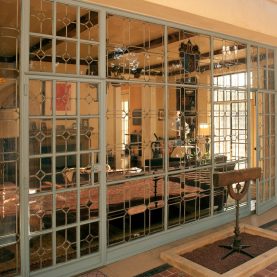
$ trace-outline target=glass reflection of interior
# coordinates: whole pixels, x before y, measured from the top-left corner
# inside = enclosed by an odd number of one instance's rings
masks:
[[[20,162],[19,158],[20,152],[20,101],[21,97],[19,91],[20,86],[19,77],[20,60],[19,56],[20,34],[20,14],[21,0],[14,0],[12,1],[1,1],[1,9],[3,13],[1,13],[0,22],[1,29],[0,50],[1,61],[0,66],[0,258],[0,276],[11,275],[9,276],[20,275],[21,267],[20,259],[21,233],[19,224],[20,220],[20,179],[19,174]]]
[[[99,169],[96,165],[99,161],[99,95],[98,86],[90,83],[61,81],[39,80],[31,79],[29,83],[29,193],[30,216],[29,221],[31,233],[38,232],[45,232],[39,236],[34,236],[30,243],[30,249],[31,271],[53,264],[53,260],[49,253],[55,251],[55,257],[56,263],[68,261],[77,257],[76,243],[77,229],[70,226],[85,222],[80,228],[80,255],[87,255],[99,251],[98,233],[99,203]],[[55,250],[51,251],[52,231],[53,226],[59,227],[59,231],[55,232],[56,244]],[[55,206],[53,211],[53,201]]]
[[[32,75],[28,75],[28,107],[24,107],[28,137],[28,157],[23,162],[27,169],[28,185],[30,270],[37,270],[99,252],[100,221],[107,217],[107,243],[109,247],[143,237],[223,212],[234,204],[223,188],[213,188],[212,177],[213,171],[227,171],[258,165],[262,167],[263,173],[259,194],[262,201],[270,199],[275,193],[275,109],[274,50],[267,48],[249,45],[249,64],[247,65],[247,44],[215,37],[212,42],[210,36],[168,26],[165,39],[165,26],[111,14],[107,14],[106,61],[106,82],[99,78],[99,53],[100,49],[98,12],[49,0],[31,0],[30,5],[29,70]],[[0,276],[7,273],[16,274],[20,272],[19,187],[19,92],[18,27],[15,22],[10,22],[0,43],[7,52],[3,54],[0,81],[0,255]],[[106,200],[107,214],[100,217],[101,180],[107,185]],[[106,161],[101,161],[101,146],[106,150]],[[106,180],[101,179],[102,170],[106,171]],[[99,135],[105,125],[105,138]],[[106,83],[106,93],[99,93]],[[101,110],[101,103],[105,105],[105,110]],[[19,5],[19,1],[10,1]]]
[[[222,188],[213,188],[211,181],[212,163],[214,164],[214,171],[227,171],[248,167],[248,124],[247,117],[250,112],[252,134],[255,138],[256,127],[255,118],[257,107],[253,94],[250,98],[250,105],[248,107],[246,53],[246,45],[239,42],[216,38],[213,42],[213,49],[210,49],[210,37],[174,28],[168,28],[167,61],[151,59],[153,52],[164,56],[163,47],[164,35],[160,26],[153,24],[142,25],[140,21],[127,18],[113,16],[108,18],[107,77],[114,80],[108,83],[106,99],[106,122],[107,126],[106,137],[106,163],[107,179],[111,186],[107,198],[108,202],[115,187],[124,191],[125,187],[138,186],[139,180],[129,178],[149,178],[149,174],[153,174],[152,181],[155,188],[155,177],[165,171],[181,171],[165,180],[168,187],[168,226],[175,226],[223,211],[234,205],[234,201],[228,197],[226,190]],[[141,208],[141,202],[145,203],[145,194],[141,193],[133,197],[134,201],[138,201],[137,212],[141,217],[141,225],[132,223],[129,213],[130,205],[130,196],[122,192],[122,196],[109,215],[109,229],[118,231],[118,237],[111,230],[109,236],[109,244],[122,242],[146,235],[151,225],[143,225],[149,213],[147,207]],[[271,73],[273,52],[266,49],[254,49],[251,61],[250,87],[267,88],[272,87],[272,82],[267,81]],[[167,88],[158,84],[164,80],[164,62],[167,62],[167,80],[169,84]],[[253,152],[251,164],[255,165],[256,156]],[[114,26],[126,26],[117,32]],[[156,82],[156,84],[140,84],[146,81]],[[261,121],[266,124],[266,118],[261,114]],[[271,185],[265,185],[267,193]],[[271,60],[266,68],[266,59]],[[211,66],[213,66],[213,77],[211,73]],[[136,35],[132,32],[136,27]],[[274,123],[274,115],[270,120]],[[161,207],[159,212],[164,213]],[[260,72],[255,75],[255,70]],[[270,148],[274,149],[274,143]]]

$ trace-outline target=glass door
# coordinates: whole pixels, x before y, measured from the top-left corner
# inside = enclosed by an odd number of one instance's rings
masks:
[[[20,66],[19,47],[21,39],[20,11],[22,5],[20,0],[12,0],[10,1],[0,1],[0,63],[0,276],[10,276],[19,275],[21,271],[21,256],[20,252],[21,242],[21,229],[20,222],[22,219],[20,212],[20,191],[22,183],[19,177],[20,173],[20,103],[21,99],[20,90],[20,77],[19,70]]]
[[[252,93],[250,99],[252,117],[250,121],[251,127],[251,134],[253,147],[252,154],[252,165],[257,166],[262,168],[262,176],[259,182],[256,183],[256,187],[254,191],[252,191],[252,199],[256,199],[256,212],[259,214],[269,209],[275,205],[276,193],[276,91],[273,90],[276,88],[275,81],[275,63],[276,55],[273,49],[251,46],[250,49],[250,86]]]
[[[262,177],[260,181],[261,182],[257,182],[256,189],[256,197],[257,201],[256,208],[257,213],[259,214],[268,209],[272,207],[276,203],[274,202],[276,195],[276,172],[275,168],[276,162],[276,144],[275,127],[276,95],[274,92],[256,92],[256,110],[257,132],[256,131],[257,138],[256,165],[262,168]]]
[[[100,155],[99,130],[100,126],[99,117],[100,110],[99,105],[99,85],[91,82],[77,80],[36,78],[29,78],[28,85],[29,89],[28,136],[29,150],[28,163],[29,181],[28,195],[29,211],[29,249],[30,271],[40,270],[44,268],[79,259],[92,254],[99,255],[99,231],[100,219],[99,213],[100,177]]]
[[[25,227],[24,248],[26,252],[26,257],[24,262],[26,275],[50,276],[52,271],[55,276],[81,272],[100,265],[103,259],[101,255],[105,241],[105,213],[100,214],[100,207],[104,202],[102,196],[105,185],[105,174],[101,176],[100,163],[105,164],[104,158],[100,156],[100,148],[103,154],[103,144],[100,140],[100,130],[105,130],[100,125],[101,97],[100,89],[105,89],[100,80],[101,72],[99,62],[101,36],[99,31],[100,21],[100,14],[98,10],[92,10],[91,5],[78,3],[71,1],[27,0],[28,7],[24,24],[26,30],[23,41],[29,54],[25,60],[24,85],[27,89],[24,93],[24,139],[23,143],[26,163],[24,167],[25,186],[24,197],[26,201]]]

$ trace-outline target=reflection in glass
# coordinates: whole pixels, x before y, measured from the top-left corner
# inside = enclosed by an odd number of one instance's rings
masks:
[[[52,33],[52,20],[53,16],[52,13],[53,7],[51,1],[47,0],[31,0],[30,3],[30,32],[44,34],[51,35]]]
[[[58,193],[56,196],[56,226],[59,226],[68,225],[72,223],[76,223],[76,213],[77,205],[76,196],[77,198],[76,192],[72,191],[70,192]]]
[[[39,37],[35,36],[30,36],[30,45],[32,46],[30,49],[30,62],[29,67],[31,71],[35,71],[50,72],[52,71],[52,54],[51,50],[52,46],[52,40],[48,38]]]
[[[56,263],[61,263],[74,259],[76,259],[77,254],[76,245],[76,226],[72,228],[64,229],[56,232]]]
[[[107,148],[107,158],[108,172],[108,178],[114,179],[119,178],[123,178],[131,174],[142,174],[142,171],[151,173],[154,170],[159,170],[163,168],[164,144],[164,120],[161,111],[164,111],[164,89],[160,86],[146,86],[138,84],[126,85],[128,84],[115,84],[111,83],[108,88],[107,97],[107,110],[106,114],[107,124],[107,134],[106,138]]]
[[[170,175],[168,181],[168,225],[172,227],[193,221],[203,217],[209,216],[211,212],[211,169],[208,169],[192,171],[174,175]],[[214,204],[216,206],[221,210],[223,209],[221,196],[219,196],[214,199],[216,200]]]
[[[80,19],[80,39],[84,40],[95,41],[99,41],[99,28],[98,13],[95,11],[85,9],[81,8],[80,11],[81,18]]]
[[[21,37],[20,23],[21,5],[21,0],[12,0],[10,1],[1,1],[1,15],[0,50],[1,54],[0,73],[0,255],[1,259],[0,264],[0,276],[11,276],[20,275],[21,271],[20,258],[20,204],[20,196],[19,189],[22,184],[20,184],[19,173],[20,164],[19,157],[20,146],[19,141],[20,131],[20,103],[19,82],[20,56],[19,52]]]
[[[107,42],[107,77],[115,79],[124,79],[133,80],[137,79],[145,81],[164,81],[164,29],[162,25],[148,23],[133,19],[113,15],[107,17]],[[125,29],[121,27],[125,25]]]
[[[93,223],[81,225],[80,230],[80,236],[81,250],[80,248],[81,256],[91,254],[99,250],[99,225],[98,221]]]
[[[62,37],[70,38],[74,38],[77,36],[76,31],[77,30],[76,25],[77,19],[76,21],[77,13],[77,7],[65,4],[60,3],[56,3],[56,10],[57,8],[56,15],[57,13],[56,20],[56,35]]]
[[[98,201],[99,197],[99,188],[89,188],[91,189],[87,189],[81,190],[80,195],[80,215],[81,219],[79,220],[83,220],[94,219],[98,217],[99,209],[99,205]]]
[[[30,239],[30,270],[37,270],[46,267],[51,266],[53,262],[52,259],[52,237],[50,233],[46,234],[43,234],[35,236]]]
[[[30,80],[29,85],[29,112],[30,116],[37,116],[52,115],[53,110],[50,108],[53,96],[52,93],[52,81],[46,80],[48,81],[36,80]],[[47,128],[50,129],[52,128]]]
[[[57,189],[60,189],[74,187],[77,185],[76,180],[76,174],[75,176],[76,170],[76,156],[74,153],[73,155],[61,156],[57,156],[56,159],[56,179]]]
[[[52,144],[52,120],[31,120],[29,124],[29,137],[30,145],[29,150],[31,155],[51,153],[53,151]]]
[[[85,44],[80,44],[80,55],[81,53],[80,60],[80,74],[83,75],[90,75],[97,76],[98,74],[98,47],[97,45]]]
[[[235,73],[222,76],[213,77],[219,88],[214,91],[214,128],[215,132],[214,143],[214,150],[216,155],[224,155],[228,161],[234,160],[246,159],[247,155],[247,90],[229,89],[236,87],[246,87],[246,82],[245,73]],[[221,84],[223,88],[220,88]]]
[[[76,71],[76,42],[69,41],[65,40],[56,40],[56,72],[61,73],[74,74],[78,73]]]
[[[184,84],[197,84],[197,83],[206,85],[210,84],[210,67],[211,62],[210,57],[210,38],[201,34],[188,32],[184,30],[172,28],[168,28],[168,77],[170,83],[179,83],[181,79]]]
[[[168,146],[169,168],[185,168],[202,166],[211,162],[210,157],[210,148],[211,128],[210,115],[211,109],[210,94],[210,90],[208,89],[193,87],[187,87],[180,85],[177,87],[170,87],[168,97],[168,139],[169,137]]]
[[[52,226],[52,195],[38,196],[33,196],[33,190],[30,190],[31,194],[29,198],[30,216],[29,214],[30,226],[30,231],[33,232],[40,231],[51,228]]]
[[[155,176],[154,178],[142,179],[134,181],[125,182],[117,185],[112,185],[108,187],[107,196],[108,228],[108,245],[112,245],[136,239],[152,233],[158,232],[163,230],[164,200],[164,178],[161,176]]]

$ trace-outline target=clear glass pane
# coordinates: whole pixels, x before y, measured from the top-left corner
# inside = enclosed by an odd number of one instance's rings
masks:
[[[107,17],[107,68],[107,75],[109,78],[122,79],[137,79],[147,81],[164,81],[164,27],[161,25],[148,23],[133,19],[113,15]]]
[[[145,86],[138,84],[127,85],[123,84],[114,85],[110,84],[108,88],[107,97],[107,110],[106,114],[107,124],[107,133],[106,137],[107,149],[107,162],[111,170],[108,170],[108,178],[114,179],[119,178],[124,178],[130,174],[142,174],[141,171],[143,171],[151,173],[152,169],[158,170],[162,170],[163,166],[163,152],[164,144],[163,140],[164,134],[164,120],[165,116],[164,103],[164,91],[162,86]],[[152,158],[156,159],[154,166],[152,163]],[[135,173],[132,168],[136,168]]]
[[[98,74],[98,66],[99,52],[98,54],[99,49],[98,45],[85,44],[81,43],[80,46],[80,74],[83,75],[90,75],[97,76]]]
[[[56,40],[56,65],[55,63],[57,73],[75,74],[77,73],[76,60],[76,42],[71,41],[67,40]]]
[[[72,119],[72,120],[67,119],[61,120],[56,120],[56,151],[59,152],[67,152],[76,151],[76,144],[77,140],[76,138],[77,134],[76,125],[76,120]]]
[[[64,229],[56,232],[56,263],[63,263],[77,258],[76,236],[76,226],[72,228]]]
[[[168,68],[169,82],[175,83],[179,83],[181,82],[187,84],[210,84],[210,68],[211,61],[210,56],[210,38],[206,36],[200,34],[188,32],[180,29],[168,28]]]
[[[80,155],[80,185],[83,186],[90,186],[99,184],[100,181],[99,176],[100,172],[100,168],[97,168],[96,164],[99,162],[99,153],[85,153]]]
[[[80,191],[80,219],[81,221],[85,220],[94,219],[98,217],[99,215],[99,204],[98,206],[99,200],[99,187],[95,188],[84,189]]]
[[[85,119],[81,119],[80,138],[80,149],[83,150],[95,150],[99,149],[99,119],[97,118],[83,118]]]
[[[115,244],[133,240],[147,235],[151,233],[158,232],[163,230],[164,194],[164,176],[155,176],[157,177],[125,182],[121,184],[113,185],[108,187],[107,196],[108,228],[108,245],[111,246]]]
[[[252,46],[250,48],[250,62],[251,60],[250,65],[251,69],[256,70],[257,70],[258,64],[258,47]]]
[[[209,215],[211,211],[210,203],[211,181],[210,169],[204,169],[206,170],[201,170],[186,172],[169,176],[168,183],[168,199],[169,206],[168,221],[170,227],[190,222]],[[216,197],[216,201],[220,202],[220,197]],[[214,203],[217,205],[217,202]]]
[[[77,28],[76,24],[77,20],[76,21],[77,13],[77,9],[76,7],[65,4],[60,3],[56,3],[56,36],[63,37],[72,38],[76,38],[77,34],[76,32]]]
[[[214,57],[216,62],[220,62],[223,66],[217,70],[214,71],[214,83],[217,87],[214,91],[214,143],[214,159],[215,163],[227,163],[225,170],[231,170],[235,168],[238,160],[242,163],[247,160],[247,116],[248,112],[247,103],[247,93],[246,89],[247,85],[246,64],[246,46],[230,41],[220,40],[216,39],[215,43],[221,46],[221,56]],[[252,74],[251,82],[254,82]],[[252,49],[255,56],[255,49]],[[251,61],[255,60],[254,55]],[[223,169],[217,169],[222,171]]]
[[[52,235],[50,234],[43,234],[32,237],[30,240],[30,270],[32,271],[40,269],[51,266],[53,264],[52,253],[53,252],[52,245]]]
[[[45,120],[31,120],[29,124],[29,140],[30,144],[29,151],[30,155],[50,153],[52,153],[53,149],[52,142],[52,120],[47,119]]]
[[[30,177],[29,188],[30,189],[29,193],[32,194],[37,193],[43,191],[51,191],[52,189],[52,157],[50,156],[48,157],[38,158],[34,158],[29,160],[29,172]]]
[[[270,90],[274,90],[275,88],[275,71],[273,70],[268,70],[268,89]]]
[[[30,32],[43,34],[52,35],[52,23],[53,17],[52,13],[53,9],[53,4],[51,1],[47,0],[31,0],[30,3]]]
[[[98,12],[81,8],[80,11],[80,16],[81,14],[80,21],[80,39],[85,40],[95,41],[99,41],[99,29]]]
[[[233,86],[239,86],[246,87],[246,77],[243,83],[236,84],[231,82],[231,78],[227,75],[234,72],[246,72],[246,45],[240,43],[236,41],[232,41],[220,39],[214,39],[214,61],[213,59],[214,67],[214,76],[222,76],[222,79],[217,81],[220,81],[220,86],[226,87]]]
[[[81,256],[89,255],[99,250],[99,223],[97,222],[93,223],[87,224],[84,225],[81,225],[80,230],[80,236],[81,250],[80,248]]]
[[[76,223],[76,218],[77,200],[76,202],[77,196],[75,191],[70,191],[72,192],[68,192],[58,193],[56,195],[56,226],[61,226],[68,225],[74,223]]]
[[[33,71],[52,72],[52,39],[34,36],[30,36],[30,44],[29,67],[30,70]]]
[[[210,90],[202,88],[192,88],[180,86],[178,87],[172,87],[169,89],[168,100],[168,105],[169,109],[168,114],[168,127],[169,147],[168,151],[169,159],[169,168],[178,168],[202,166],[211,162],[210,159],[210,150],[211,126],[210,117],[211,107]]]
[[[274,49],[268,49],[268,68],[270,69],[274,69],[274,63],[275,65],[274,60]]]
[[[47,229],[52,228],[52,215],[53,213],[52,208],[53,204],[52,199],[52,195],[38,196],[32,196],[33,192],[34,191],[30,190],[29,205],[29,209],[30,213],[29,217],[30,231],[32,232],[41,231]]]
[[[80,86],[80,115],[93,116],[91,115],[97,116],[99,113],[99,95],[98,86],[90,83],[81,83]]]
[[[0,39],[1,39],[0,45],[2,60],[2,61],[0,65],[1,70],[2,68],[11,70],[12,69],[19,69],[18,57],[17,57],[19,50],[19,45],[18,34],[15,28],[15,30],[11,29],[5,29],[5,27],[1,27]],[[1,77],[11,78],[12,77],[18,76],[18,72],[6,71],[6,70],[1,72]]]
[[[75,176],[76,168],[76,154],[71,154],[73,155],[61,156],[56,157],[56,177],[57,189],[61,189],[75,187],[76,185],[76,180]]]
[[[29,112],[30,116],[39,116],[52,115],[52,109],[49,107],[52,107],[52,100],[53,96],[52,87],[52,82],[47,80],[48,81],[34,80],[30,80],[29,85]]]
[[[52,101],[48,103],[46,101],[45,113],[48,114],[55,110],[56,115],[76,115],[77,111],[77,102],[76,100],[77,96],[76,87],[76,83],[66,82],[56,82],[56,100],[55,107],[53,107],[53,105]],[[50,88],[46,85],[46,94],[47,96],[51,92]],[[65,126],[65,128],[70,126],[67,125],[63,125]],[[72,122],[67,122],[70,123]]]
[[[21,266],[20,263],[20,213],[19,208],[20,198],[19,189],[20,185],[19,180],[19,167],[20,169],[19,158],[20,112],[19,105],[20,101],[19,86],[19,70],[20,66],[19,61],[19,50],[21,38],[20,22],[21,6],[21,0],[16,0],[6,1],[0,0],[1,12],[0,49],[1,54],[0,73],[0,208],[1,212],[0,219],[0,255],[1,259],[0,266],[0,276],[13,276],[20,275]]]

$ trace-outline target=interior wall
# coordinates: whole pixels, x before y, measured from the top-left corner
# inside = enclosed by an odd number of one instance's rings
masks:
[[[227,0],[223,1],[219,0],[186,0],[185,2],[180,0],[171,1],[163,0],[145,0],[137,1],[135,6],[132,1],[124,0],[87,0],[87,2],[98,4],[144,15],[162,19],[177,23],[184,24],[190,26],[233,36],[267,44],[277,47],[277,33],[276,24],[277,4],[275,0],[246,0],[242,1],[236,0]]]
[[[172,1],[170,2],[166,0],[145,0],[145,1],[187,12],[204,17],[224,22],[235,26],[242,27],[254,31],[263,33],[272,36],[277,37],[276,21],[277,7],[277,2],[266,0],[243,0],[245,1],[237,0],[205,0],[207,1],[199,0],[186,0],[184,6],[184,1],[178,0]]]

